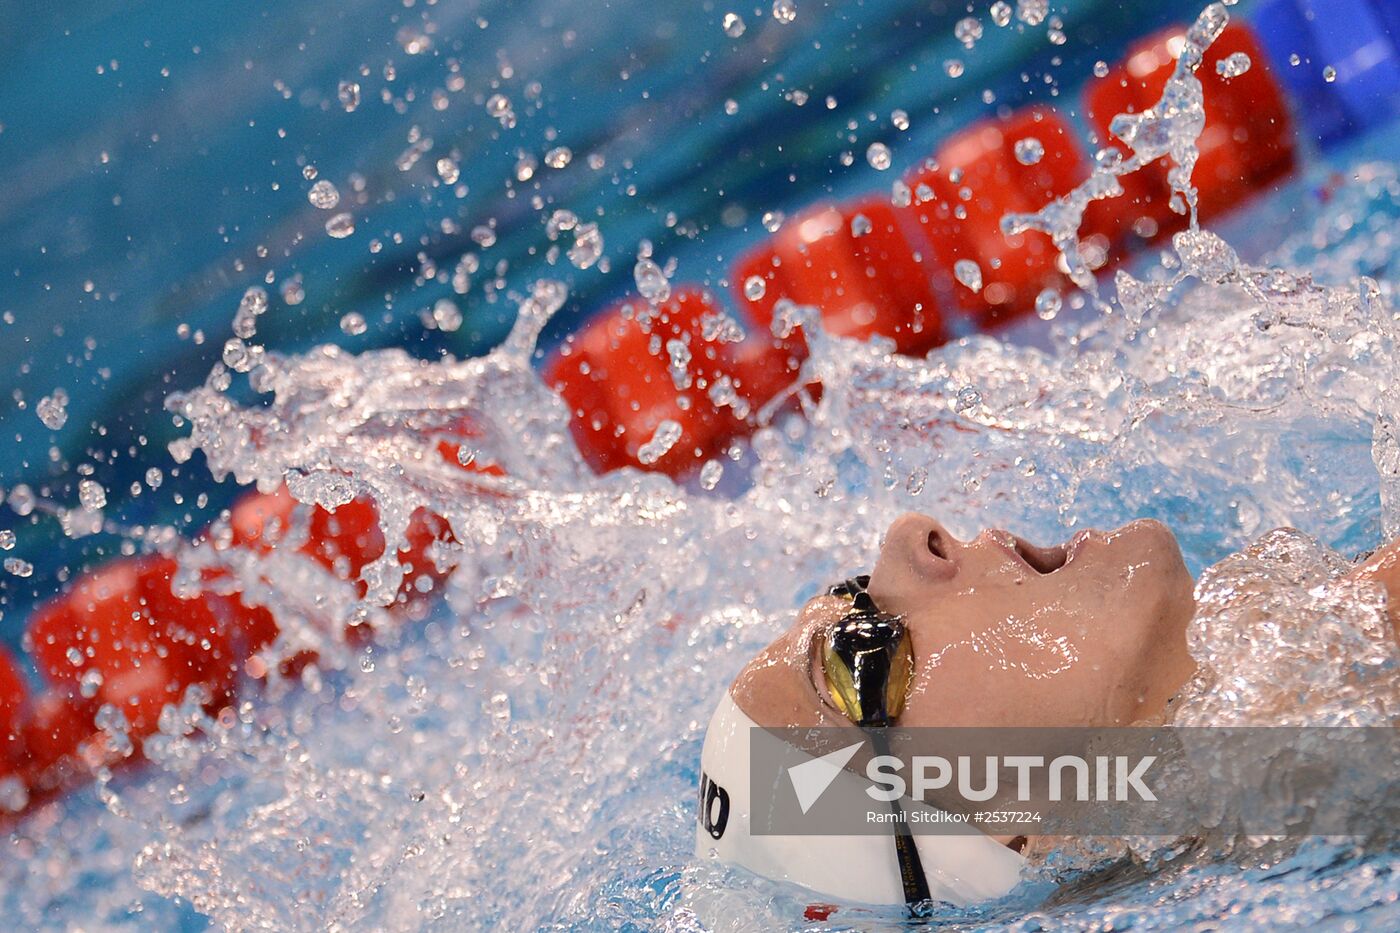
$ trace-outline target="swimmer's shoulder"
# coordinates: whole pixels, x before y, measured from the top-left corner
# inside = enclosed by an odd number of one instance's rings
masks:
[[[1387,592],[1389,614],[1397,631],[1396,638],[1400,642],[1400,538],[1379,548],[1368,557],[1356,568],[1349,575],[1356,579],[1374,582],[1382,586]]]

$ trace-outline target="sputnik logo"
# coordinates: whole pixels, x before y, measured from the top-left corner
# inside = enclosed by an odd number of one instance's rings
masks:
[[[787,769],[802,813],[806,814],[827,789],[862,745],[862,741]]]

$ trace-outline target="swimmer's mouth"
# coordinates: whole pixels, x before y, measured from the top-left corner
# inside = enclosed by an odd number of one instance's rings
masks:
[[[1051,547],[1037,547],[1018,537],[1012,537],[1014,555],[1038,574],[1046,575],[1055,572],[1066,565],[1071,556],[1069,548],[1063,545]]]

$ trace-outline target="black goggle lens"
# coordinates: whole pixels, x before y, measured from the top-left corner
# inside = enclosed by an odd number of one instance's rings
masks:
[[[911,639],[901,617],[881,612],[867,591],[869,575],[861,575],[830,587],[829,594],[852,599],[852,608],[826,631],[822,654],[823,670],[830,695],[843,714],[858,726],[890,725],[902,712],[912,676],[913,665]]]

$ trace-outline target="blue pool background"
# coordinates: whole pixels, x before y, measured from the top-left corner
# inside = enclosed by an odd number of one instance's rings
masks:
[[[952,35],[964,3],[875,0],[861,4],[801,2],[795,24],[779,25],[763,5],[630,2],[459,2],[431,5],[362,0],[228,4],[99,0],[79,5],[6,3],[0,62],[0,315],[0,367],[10,383],[0,415],[0,490],[24,483],[61,501],[75,501],[73,467],[87,463],[108,490],[109,517],[127,523],[168,522],[196,530],[230,502],[236,489],[211,481],[198,458],[177,471],[163,446],[176,434],[160,403],[169,391],[199,382],[218,357],[240,294],[274,275],[272,310],[259,321],[259,340],[275,350],[295,350],[329,340],[356,350],[395,344],[421,356],[478,354],[503,336],[515,312],[509,297],[545,273],[568,281],[572,300],[545,336],[546,349],[591,312],[627,291],[639,240],[678,260],[677,281],[704,282],[727,296],[726,265],[739,250],[766,234],[758,220],[765,210],[791,212],[823,196],[882,189],[950,132],[997,107],[1044,99],[1073,114],[1077,89],[1098,59],[1112,61],[1136,36],[1199,11],[1196,0],[1144,4],[1079,0],[1062,11],[1067,43],[1051,45],[1045,27],[997,29],[983,13],[986,34],[970,53]],[[51,520],[29,524],[0,506],[0,524],[22,530],[15,555],[35,565],[32,578],[5,580],[0,640],[16,643],[29,603],[57,591],[68,572],[112,553],[120,540],[108,534],[68,541]],[[539,157],[555,143],[570,146],[575,160],[566,170],[537,169],[540,197],[600,223],[612,272],[545,264],[542,213],[531,206],[532,185],[509,184],[519,149]],[[450,269],[467,250],[483,256],[456,333],[425,330],[418,317],[451,287],[417,277],[423,257]],[[307,203],[304,164],[336,183],[358,231],[342,241],[324,234],[328,215]],[[33,405],[59,387],[70,396],[68,425],[52,433],[37,420]],[[434,182],[434,159],[455,149],[469,194],[460,200]],[[434,150],[406,173],[394,167],[412,126],[435,141]],[[498,85],[515,103],[520,125],[503,130],[481,104]],[[154,465],[168,474],[162,494],[132,498],[128,488]],[[892,145],[896,169],[879,174],[866,163],[865,148],[877,139]],[[396,37],[432,21],[432,50],[410,56]],[[466,84],[443,111],[433,107],[455,61]],[[362,104],[347,114],[335,99],[342,79],[362,84]],[[299,274],[306,300],[293,308],[279,300],[277,284]],[[486,251],[469,241],[471,227],[493,220],[500,239]],[[730,40],[720,22],[730,8],[746,17],[746,35]],[[338,325],[353,310],[370,321],[367,334],[349,338]],[[491,301],[481,285],[504,260],[504,289]],[[364,176],[366,204],[347,206],[352,172]],[[540,82],[538,113],[524,114],[524,87]],[[911,115],[907,133],[889,125],[896,108]],[[967,73],[949,80],[943,62],[964,60]],[[811,94],[804,107],[783,98],[792,88]],[[589,168],[589,154],[605,157],[603,170]]]

